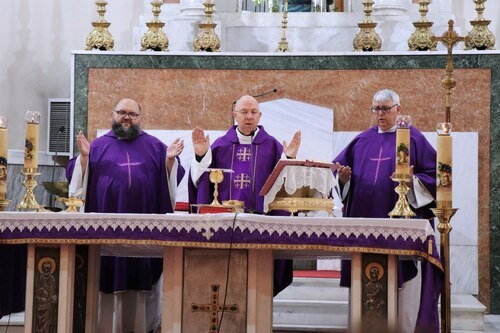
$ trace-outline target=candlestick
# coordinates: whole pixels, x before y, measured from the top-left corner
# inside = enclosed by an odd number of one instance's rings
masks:
[[[5,200],[7,191],[7,168],[8,146],[7,118],[0,116],[0,200]]]
[[[39,135],[39,131],[40,113],[37,111],[27,111],[25,116],[26,124],[26,134],[25,147],[24,168],[25,170],[32,169],[37,169],[38,165],[38,155]]]
[[[437,141],[437,166],[436,177],[437,181],[436,188],[437,202],[446,202],[448,207],[452,207],[452,146],[451,127],[451,123],[439,123],[437,127],[438,134]]]
[[[396,134],[396,169],[395,173],[398,175],[409,175],[410,165],[410,135],[411,117],[407,115],[399,115],[396,120],[397,127]]]

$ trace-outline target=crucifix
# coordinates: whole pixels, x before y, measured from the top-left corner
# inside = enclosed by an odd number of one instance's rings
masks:
[[[461,37],[455,32],[453,28],[454,24],[454,20],[448,20],[448,28],[447,32],[440,37],[434,37],[435,41],[442,42],[447,48],[447,61],[445,79],[442,80],[442,85],[446,91],[446,100],[445,123],[451,123],[451,101],[452,89],[456,86],[456,81],[453,77],[453,73],[454,67],[453,62],[452,51],[456,44],[463,41],[464,42],[466,41],[466,37]]]
[[[194,312],[211,312],[210,323],[208,333],[215,333],[219,332],[219,327],[220,323],[218,318],[220,312],[238,312],[239,308],[237,304],[224,305],[218,304],[219,294],[219,285],[213,284],[215,285],[211,285],[211,304],[192,304],[190,309]]]

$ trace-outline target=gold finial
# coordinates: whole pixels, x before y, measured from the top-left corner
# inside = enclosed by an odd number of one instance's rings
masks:
[[[363,0],[365,18],[363,22],[358,24],[361,30],[356,36],[353,41],[353,46],[355,51],[378,51],[381,49],[382,41],[380,37],[376,32],[374,28],[378,25],[371,20],[371,14],[373,11],[373,0]]]
[[[163,3],[161,0],[154,0],[150,3],[153,7],[153,10],[152,10],[154,18],[151,22],[147,23],[146,24],[149,29],[144,35],[141,40],[141,51],[149,50],[158,51],[167,51],[169,43],[168,39],[162,29],[165,24],[159,20],[159,15],[161,12],[161,8],[160,8]]]
[[[113,50],[114,44],[114,40],[112,36],[108,30],[110,23],[105,20],[104,15],[106,11],[105,7],[108,3],[104,0],[99,0],[95,2],[99,16],[98,21],[91,23],[94,28],[87,38],[86,44],[87,46],[86,50],[90,50],[95,49],[108,51]]]
[[[472,31],[468,33],[467,37],[468,39],[465,43],[465,50],[477,49],[478,50],[493,50],[495,43],[495,38],[493,34],[488,27],[491,21],[489,20],[484,20],[483,13],[485,9],[484,4],[485,0],[475,0],[473,1],[476,5],[476,10],[478,14],[477,18],[470,22],[473,27]]]
[[[462,41],[467,41],[467,37],[461,37],[455,32],[453,28],[454,24],[454,20],[448,20],[448,28],[447,32],[440,37],[434,37],[434,40],[442,42],[446,46],[447,50],[447,61],[445,78],[442,81],[442,85],[445,89],[446,99],[446,104],[445,123],[451,123],[451,101],[452,89],[456,86],[456,81],[453,77],[453,73],[454,67],[453,62],[452,51],[456,44]]]
[[[428,11],[428,5],[430,4],[430,0],[419,0],[419,10],[421,17],[419,22],[414,22],[413,24],[416,29],[415,32],[413,32],[408,41],[409,51],[425,51],[429,50],[433,51],[437,50],[437,42],[434,38],[434,34],[433,34],[430,29],[434,23],[427,21],[426,15]]]
[[[288,20],[287,22],[288,6],[288,0],[284,0],[284,6],[282,22],[282,30],[281,39],[278,46],[278,50],[276,51],[283,52],[287,52],[289,51],[288,47],[288,43],[286,39],[286,32],[287,26]]]
[[[213,0],[206,0],[203,4],[205,7],[205,14],[206,18],[204,22],[199,24],[201,30],[195,38],[193,43],[194,47],[194,51],[219,52],[220,50],[220,40],[214,30],[217,24],[213,23],[212,19],[214,3]]]

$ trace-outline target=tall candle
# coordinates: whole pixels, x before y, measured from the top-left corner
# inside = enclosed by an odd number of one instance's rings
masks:
[[[436,189],[437,195],[437,201],[442,202],[446,201],[452,203],[452,138],[448,133],[443,135],[438,135],[437,142],[437,176],[436,174],[437,181],[437,185]]]
[[[396,134],[396,174],[408,175],[410,168],[410,133],[411,117],[404,115],[406,116],[399,116],[396,120],[397,127]]]
[[[25,150],[24,165],[24,169],[36,169],[38,166],[38,156],[39,134],[39,128],[40,114],[36,111],[27,111],[25,116],[26,122],[26,129]]]
[[[8,146],[7,117],[0,117],[0,199],[5,199],[7,191],[7,168]]]

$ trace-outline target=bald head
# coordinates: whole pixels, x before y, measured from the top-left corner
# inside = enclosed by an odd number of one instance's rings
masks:
[[[244,95],[238,99],[235,105],[233,116],[236,121],[238,125],[238,129],[241,133],[245,135],[249,135],[256,130],[261,116],[261,114],[257,100],[253,97],[248,95]]]
[[[132,99],[126,98],[118,102],[113,110],[112,115],[112,128],[118,138],[123,139],[130,140],[134,138],[138,135],[140,131],[141,117],[141,108],[139,103]]]

